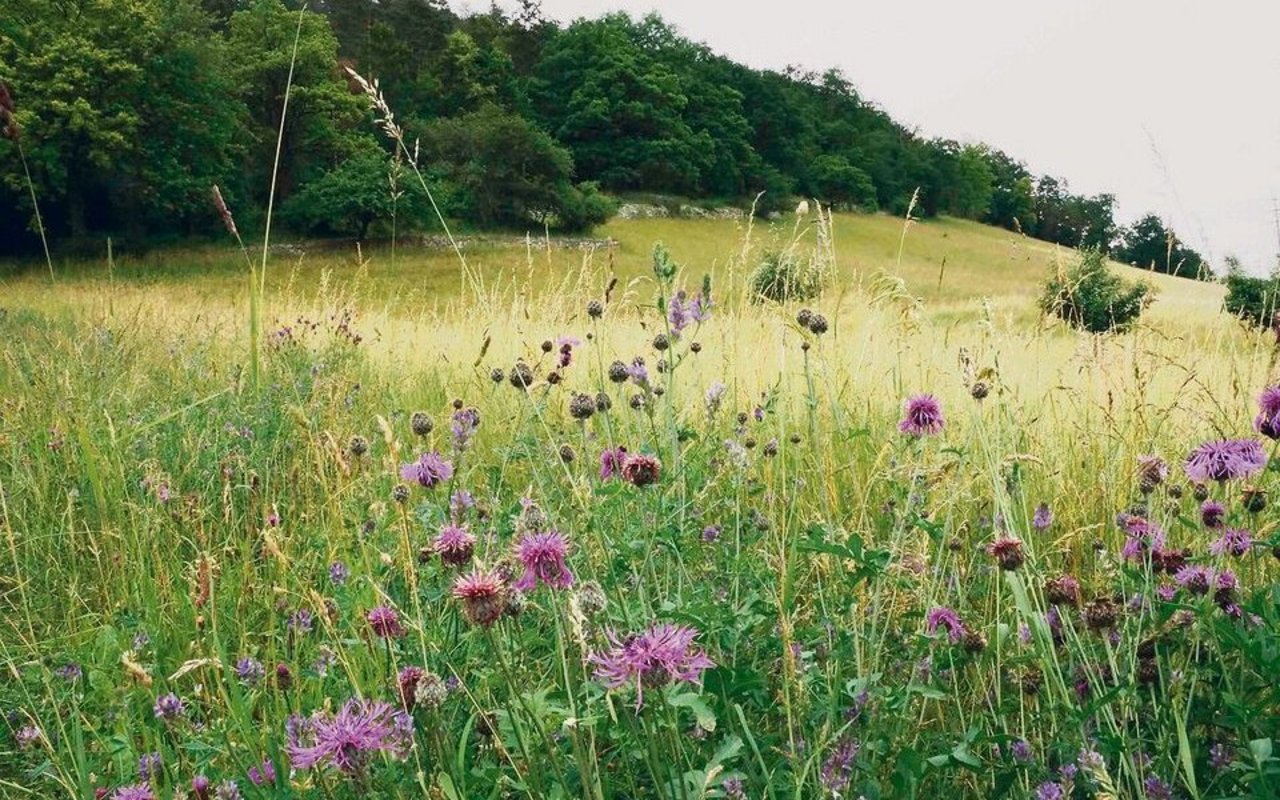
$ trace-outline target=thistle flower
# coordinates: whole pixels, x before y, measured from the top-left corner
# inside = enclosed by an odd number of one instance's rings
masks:
[[[1280,385],[1272,385],[1263,390],[1258,399],[1259,412],[1254,422],[1255,430],[1268,438],[1275,440],[1280,440]]]
[[[1246,554],[1252,548],[1252,536],[1248,530],[1231,528],[1226,528],[1217,540],[1209,544],[1209,551],[1214,555],[1220,556],[1226,554],[1238,557]]]
[[[374,634],[382,639],[397,638],[404,635],[405,631],[400,621],[398,612],[389,606],[381,605],[370,610],[367,615],[367,620]]]
[[[608,449],[602,452],[600,458],[600,480],[604,481],[620,475],[627,458],[627,451],[625,447],[618,447],[614,449]]]
[[[1174,576],[1175,582],[1192,593],[1198,595],[1206,594],[1214,580],[1214,571],[1206,567],[1197,565],[1188,565],[1179,570]]]
[[[353,698],[345,702],[336,715],[318,712],[311,717],[312,732],[310,744],[290,744],[286,748],[293,769],[311,769],[319,766],[332,768],[349,775],[360,772],[370,754],[381,752],[400,758],[405,755],[412,741],[412,724],[406,725],[407,715],[394,709],[389,703]]]
[[[1212,529],[1220,527],[1223,523],[1225,518],[1226,510],[1222,504],[1216,501],[1208,500],[1201,505],[1200,511],[1202,524],[1206,527]]]
[[[476,539],[465,527],[450,524],[442,528],[434,543],[434,549],[440,556],[441,562],[447,566],[462,566],[470,562],[473,556]]]
[[[462,603],[464,616],[473,624],[488,627],[501,618],[505,608],[507,589],[501,578],[494,572],[481,572],[477,570],[468,575],[459,577],[454,583],[453,596]]]
[[[417,461],[403,465],[400,471],[402,479],[411,483],[417,483],[426,488],[432,488],[438,484],[449,480],[453,475],[453,465],[436,451],[421,454]]]
[[[1068,796],[1062,785],[1056,782],[1048,781],[1040,784],[1035,791],[1034,800],[1065,800]]]
[[[956,644],[963,640],[966,630],[958,614],[953,609],[946,607],[935,607],[926,614],[926,632],[931,635],[935,634],[939,628],[945,628],[952,644]]]
[[[520,541],[517,554],[525,569],[524,574],[512,586],[519,591],[526,592],[535,588],[540,582],[554,589],[566,589],[573,585],[574,579],[565,562],[568,549],[568,542],[559,532],[549,531],[540,533],[530,533]]]
[[[611,631],[606,634],[611,647],[606,651],[592,654],[589,659],[596,667],[595,676],[609,688],[613,690],[633,683],[637,693],[636,710],[643,706],[643,692],[645,688],[659,688],[673,681],[682,681],[700,685],[702,673],[715,664],[693,643],[699,632],[688,627],[660,623],[652,626],[641,634],[620,638]]]
[[[1154,775],[1150,775],[1143,782],[1143,789],[1146,800],[1173,800],[1174,796],[1173,788],[1159,777]]]
[[[1021,541],[1015,537],[1002,536],[988,546],[988,554],[995,558],[1001,569],[1008,571],[1015,571],[1024,563],[1025,559]]]
[[[1254,439],[1218,440],[1205,442],[1191,452],[1183,466],[1190,480],[1201,483],[1211,480],[1221,482],[1248,477],[1265,467],[1268,460],[1259,441]]]
[[[660,461],[655,457],[642,454],[628,455],[622,465],[622,475],[623,479],[634,486],[641,487],[655,483],[659,480],[661,466]]]
[[[193,795],[198,800],[208,800],[210,795],[211,783],[210,779],[203,775],[195,775],[191,781],[191,787]]]
[[[1024,739],[1017,739],[1010,746],[1010,753],[1016,762],[1023,763],[1029,763],[1034,760],[1034,752],[1029,742]]]
[[[932,394],[917,394],[908,398],[904,405],[904,416],[898,426],[899,431],[914,437],[922,437],[928,435],[936,435],[943,430],[945,422],[939,401]]]
[[[159,697],[155,702],[153,710],[154,715],[157,719],[168,720],[173,720],[183,715],[185,711],[185,702],[175,694],[169,693]]]

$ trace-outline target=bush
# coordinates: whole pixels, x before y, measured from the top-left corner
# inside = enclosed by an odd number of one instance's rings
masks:
[[[617,203],[610,197],[601,193],[595,182],[584,182],[574,186],[564,185],[560,191],[559,206],[550,222],[551,226],[565,232],[578,232],[587,231],[594,227],[607,221],[617,210]]]
[[[753,299],[757,301],[768,300],[779,302],[810,299],[818,295],[821,290],[825,277],[813,262],[806,262],[799,257],[793,247],[786,250],[766,252],[760,263],[749,278]]]
[[[1247,276],[1237,268],[1229,272],[1225,281],[1227,291],[1224,301],[1225,310],[1249,324],[1264,328],[1269,327],[1273,324],[1280,299],[1280,275],[1273,274],[1270,278],[1263,278]]]
[[[1049,277],[1039,304],[1043,312],[1059,317],[1074,327],[1097,333],[1126,330],[1135,322],[1149,303],[1150,286],[1146,283],[1126,281],[1108,269],[1102,251],[1092,250],[1083,253],[1079,262],[1064,274],[1060,272]]]

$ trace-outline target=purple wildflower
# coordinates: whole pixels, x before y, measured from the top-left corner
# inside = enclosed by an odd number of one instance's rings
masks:
[[[273,762],[270,758],[262,760],[261,764],[249,768],[247,775],[251,783],[255,786],[274,785],[276,782],[276,774]]]
[[[1048,781],[1040,784],[1037,788],[1034,795],[1034,800],[1065,800],[1067,795],[1063,786],[1056,782]]]
[[[249,656],[240,658],[236,665],[235,673],[238,680],[243,684],[251,686],[260,681],[265,676],[265,671],[261,662]]]
[[[115,800],[155,800],[155,796],[151,788],[143,782],[139,784],[124,786],[119,788],[110,796]]]
[[[1159,599],[1165,602],[1170,602],[1174,600],[1176,595],[1176,587],[1169,584],[1161,584],[1156,589],[1156,594]]]
[[[185,711],[185,705],[182,699],[175,694],[169,693],[159,697],[156,701],[153,709],[154,715],[157,719],[168,720],[172,720],[181,716]]]
[[[1275,440],[1280,440],[1280,385],[1273,385],[1264,389],[1258,399],[1259,412],[1254,422],[1254,429],[1268,438]]]
[[[854,768],[854,762],[860,749],[859,743],[851,740],[845,740],[834,749],[823,764],[821,771],[821,782],[823,787],[835,796],[841,796],[851,782]]]
[[[904,416],[898,426],[899,431],[915,437],[939,434],[943,429],[945,422],[939,401],[932,394],[917,394],[908,398],[904,405]]]
[[[1210,753],[1210,764],[1213,769],[1221,771],[1229,767],[1233,759],[1231,749],[1226,745],[1220,742],[1211,746]]]
[[[336,714],[318,713],[312,717],[313,743],[308,746],[290,745],[286,747],[292,767],[296,769],[309,769],[319,766],[328,766],[348,774],[357,773],[362,766],[367,753],[386,752],[400,758],[404,754],[409,744],[408,733],[399,719],[402,714],[385,702],[353,699],[347,701]]]
[[[1128,560],[1141,560],[1147,551],[1163,548],[1166,540],[1166,534],[1160,526],[1142,517],[1133,515],[1124,515],[1122,525],[1127,537],[1121,552],[1123,557]]]
[[[1186,460],[1184,467],[1188,477],[1194,481],[1203,483],[1212,480],[1220,482],[1247,477],[1261,470],[1268,460],[1259,441],[1255,439],[1219,440],[1205,442],[1192,451]]]
[[[701,673],[715,664],[693,643],[699,633],[693,628],[660,623],[652,626],[642,634],[620,638],[612,632],[606,634],[611,646],[607,652],[591,654],[590,661],[596,665],[595,676],[609,688],[615,689],[633,683],[637,691],[636,709],[643,705],[643,691],[645,687],[658,688],[672,681],[684,681],[701,685]]]
[[[1034,760],[1034,753],[1030,743],[1023,739],[1019,739],[1010,744],[1010,752],[1014,760],[1020,763],[1026,764]]]
[[[331,583],[335,586],[340,586],[344,585],[349,576],[349,569],[342,561],[337,561],[332,563],[329,569],[329,576]]]
[[[1218,528],[1223,524],[1226,513],[1226,509],[1220,502],[1209,500],[1202,503],[1200,511],[1202,524],[1208,528]]]
[[[940,627],[946,629],[952,645],[958,643],[964,638],[966,630],[958,614],[953,609],[946,607],[935,607],[929,611],[926,617],[926,632],[931,635],[935,634]]]
[[[715,382],[706,391],[704,399],[704,404],[709,417],[714,417],[721,407],[722,401],[727,388],[722,382]]]
[[[31,725],[27,725],[20,728],[16,731],[15,735],[19,748],[24,751],[29,750],[35,747],[42,737],[42,732],[37,726]]]
[[[1194,594],[1201,595],[1206,594],[1214,580],[1214,572],[1207,567],[1196,565],[1187,565],[1178,571],[1173,578],[1181,586]]]
[[[734,776],[725,778],[721,784],[721,788],[727,800],[746,800],[746,794],[743,780],[739,777]]]
[[[703,528],[701,535],[702,540],[707,543],[712,543],[718,540],[721,534],[721,530],[720,526],[714,525],[709,525]]]
[[[1212,554],[1220,556],[1226,554],[1238,557],[1246,554],[1252,546],[1252,536],[1248,530],[1232,528],[1226,528],[1218,539],[1209,544],[1209,550]]]
[[[215,791],[215,800],[243,800],[243,796],[236,781],[228,779],[219,783]]]
[[[668,319],[673,336],[678,338],[680,334],[689,324],[694,322],[701,323],[710,318],[711,302],[700,293],[690,298],[684,290],[679,290],[670,300],[668,304]]]
[[[158,777],[163,769],[163,759],[159,752],[144,753],[139,759],[138,770],[139,778],[144,782],[149,782]]]
[[[191,787],[193,795],[199,800],[208,800],[211,783],[210,779],[203,775],[197,775],[192,778]]]
[[[512,586],[519,591],[524,592],[532,591],[540,583],[554,589],[566,589],[573,585],[574,578],[565,561],[568,551],[568,543],[563,535],[555,531],[536,532],[525,535],[518,545],[517,554],[525,569],[524,573]]]
[[[473,555],[476,539],[465,527],[450,524],[442,528],[434,543],[434,548],[440,556],[442,563],[448,566],[462,566],[470,562]]]
[[[614,449],[607,449],[602,452],[600,458],[600,480],[604,481],[621,475],[622,468],[627,458],[627,451],[625,447],[619,447]]]
[[[454,491],[450,498],[449,508],[450,512],[450,517],[455,523],[461,520],[467,510],[472,509],[475,505],[475,500],[471,493],[464,489],[459,489]]]
[[[453,465],[438,453],[434,452],[423,453],[417,461],[403,465],[400,472],[402,479],[411,483],[415,482],[426,488],[431,488],[452,478],[453,474]]]
[[[464,615],[471,623],[486,627],[490,626],[500,618],[505,608],[507,596],[506,585],[496,573],[475,571],[468,575],[459,577],[455,582],[452,595],[463,604]]]
[[[456,410],[451,419],[451,431],[455,448],[458,452],[467,448],[480,423],[480,418],[478,410],[474,408],[467,408]]]
[[[383,639],[396,638],[404,635],[405,631],[400,621],[398,612],[389,606],[382,605],[374,608],[368,612],[367,619],[372,630],[376,636]]]
[[[1146,778],[1143,782],[1144,793],[1146,800],[1172,800],[1174,793],[1172,787],[1157,776],[1153,775]]]
[[[642,454],[628,455],[622,466],[622,476],[624,480],[638,487],[650,485],[658,481],[661,469],[661,463],[657,457]]]
[[[1042,532],[1048,529],[1051,525],[1053,521],[1053,515],[1049,506],[1042,502],[1036,509],[1033,516],[1032,524],[1035,530]]]
[[[295,634],[304,635],[309,633],[313,630],[314,624],[314,617],[311,611],[306,608],[301,608],[292,614],[289,619],[287,625],[288,629]]]
[[[73,682],[80,679],[83,674],[81,666],[74,662],[70,662],[54,670],[56,675],[69,682]]]

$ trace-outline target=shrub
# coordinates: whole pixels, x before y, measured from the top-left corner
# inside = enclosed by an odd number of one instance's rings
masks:
[[[822,272],[813,265],[802,260],[793,248],[788,250],[766,252],[760,263],[751,275],[750,282],[753,298],[758,301],[769,300],[780,302],[811,299],[820,292],[823,282]]]
[[[1224,301],[1225,310],[1247,323],[1260,327],[1269,327],[1273,324],[1280,299],[1280,275],[1274,274],[1267,278],[1249,276],[1236,268],[1228,272],[1225,282],[1227,291]]]
[[[1059,272],[1051,276],[1045,284],[1040,306],[1043,312],[1059,317],[1072,326],[1096,333],[1127,330],[1135,322],[1149,303],[1150,286],[1146,283],[1126,281],[1108,269],[1102,251],[1091,250],[1083,253],[1079,262],[1064,274]]]

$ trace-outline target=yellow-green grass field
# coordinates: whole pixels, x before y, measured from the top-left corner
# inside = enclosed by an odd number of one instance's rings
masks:
[[[183,797],[199,775],[228,797],[754,798],[880,797],[1155,797],[1152,780],[1192,798],[1277,795],[1280,769],[1264,753],[1280,734],[1280,615],[1274,602],[1275,470],[1196,487],[1182,471],[1187,452],[1205,439],[1251,436],[1258,392],[1276,381],[1274,335],[1245,329],[1222,311],[1222,286],[1111,267],[1155,287],[1155,301],[1131,332],[1094,337],[1042,318],[1035,305],[1042,281],[1078,255],[971,222],[837,215],[828,238],[813,217],[758,224],[721,220],[617,220],[596,232],[616,244],[583,251],[534,238],[451,251],[410,247],[276,249],[267,264],[260,342],[250,340],[249,268],[240,250],[220,246],[55,264],[55,280],[36,267],[0,277],[0,693],[8,733],[0,744],[0,797],[84,797],[146,783],[133,797]],[[744,282],[766,252],[835,253],[826,291],[806,305],[831,323],[820,336],[797,325],[799,306],[750,303]],[[654,663],[618,682],[605,667],[659,622],[684,625],[675,671]],[[515,591],[528,537],[553,528],[565,537],[574,586],[542,579]],[[305,752],[342,706],[371,715],[365,737],[316,767]],[[698,288],[712,274],[713,314],[672,342],[658,300]],[[920,391],[936,394],[947,422],[925,436],[900,432],[903,400]],[[461,575],[504,568],[497,622],[459,595]],[[1215,545],[1225,529],[1201,521],[1200,493],[1222,500],[1229,526],[1252,534],[1242,556]],[[451,476],[426,482],[400,469],[426,451],[450,461]],[[1161,564],[1177,557],[1239,583],[1211,587]],[[666,283],[650,267],[654,242],[663,242],[682,270]],[[640,356],[648,376],[610,380],[610,363]],[[602,450],[628,446],[622,478],[601,473]],[[475,535],[460,551],[439,541],[452,523]],[[634,471],[644,453],[661,459],[657,477]],[[569,367],[555,368],[562,336],[574,339]],[[609,401],[583,420],[579,393]],[[531,366],[528,390],[509,381],[518,362]]]

